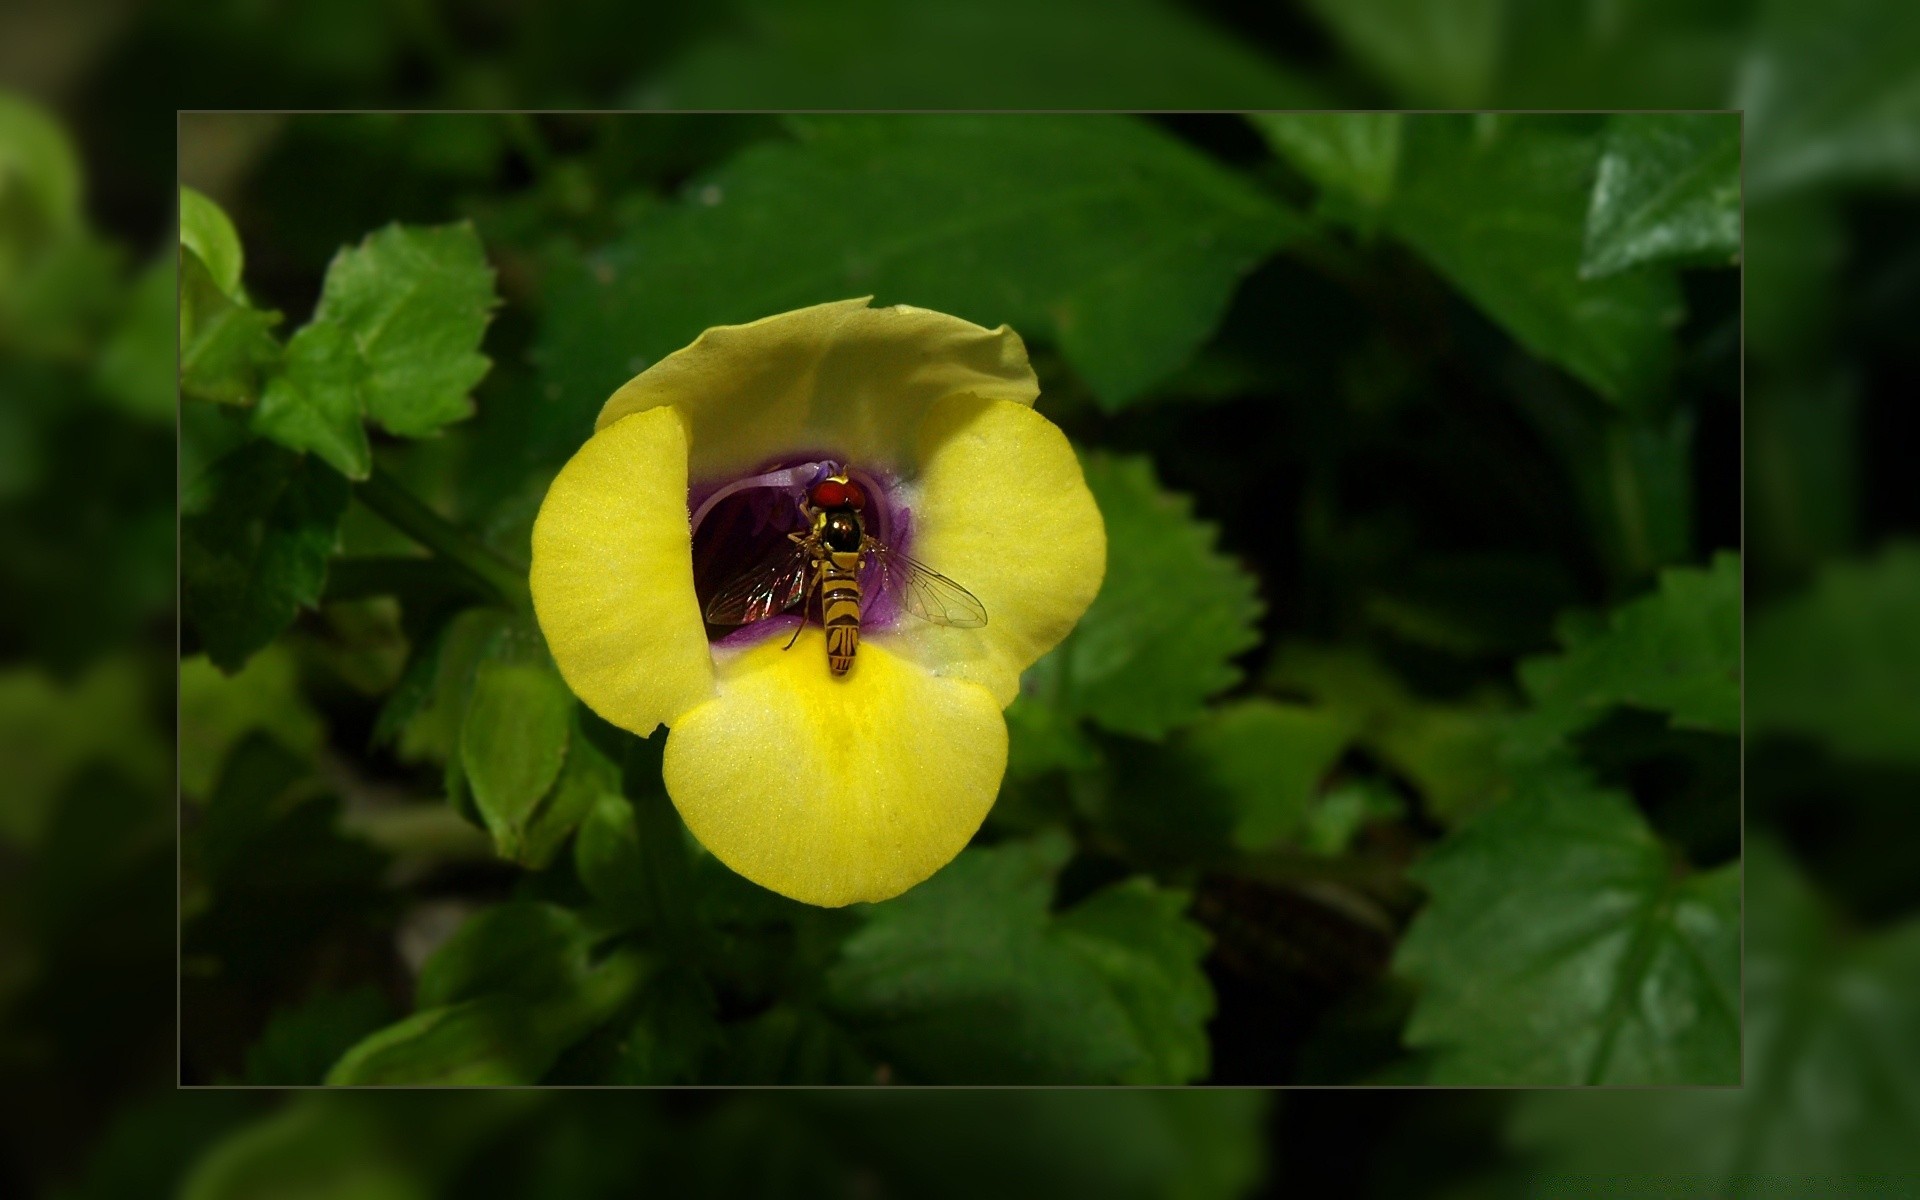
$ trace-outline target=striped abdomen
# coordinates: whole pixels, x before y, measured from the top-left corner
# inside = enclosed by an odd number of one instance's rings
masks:
[[[821,612],[826,638],[826,648],[830,669],[836,675],[845,674],[851,667],[857,650],[861,620],[861,590],[858,578],[861,555],[857,552],[830,552],[822,565]]]

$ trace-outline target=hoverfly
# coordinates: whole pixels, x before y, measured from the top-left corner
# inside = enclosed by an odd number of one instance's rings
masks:
[[[858,647],[863,598],[860,574],[869,561],[876,565],[881,589],[896,595],[903,610],[931,623],[961,628],[981,627],[988,623],[985,608],[967,589],[867,534],[863,513],[867,503],[864,489],[841,471],[812,485],[800,506],[808,528],[786,535],[791,544],[779,546],[759,563],[740,573],[713,595],[705,609],[705,621],[715,625],[747,625],[803,605],[818,589],[829,668],[837,676],[850,670]]]

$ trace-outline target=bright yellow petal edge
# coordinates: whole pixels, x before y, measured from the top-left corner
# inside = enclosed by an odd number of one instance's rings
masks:
[[[983,688],[970,682],[940,678],[876,645],[863,645],[849,675],[836,679],[825,668],[823,633],[809,626],[790,651],[777,638],[719,656],[719,696],[679,717],[665,747],[663,772],[667,788],[690,831],[727,866],[756,883],[802,902],[829,907],[891,898],[931,876],[964,849],[995,800],[1006,764],[1007,733],[999,702]]]

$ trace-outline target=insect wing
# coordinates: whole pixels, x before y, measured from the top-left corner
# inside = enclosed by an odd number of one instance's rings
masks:
[[[879,566],[884,587],[898,597],[903,608],[913,615],[930,623],[958,628],[975,628],[985,626],[988,618],[984,605],[967,589],[912,558],[884,546],[875,546],[873,554]]]
[[[731,580],[709,600],[705,612],[706,622],[716,625],[745,625],[782,613],[800,601],[805,593],[808,574],[808,555],[805,546],[790,543],[783,547],[777,547],[756,565],[745,570]]]

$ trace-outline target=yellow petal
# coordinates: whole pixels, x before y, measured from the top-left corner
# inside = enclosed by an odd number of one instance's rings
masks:
[[[864,466],[899,469],[912,459],[913,433],[930,407],[949,396],[966,394],[1030,405],[1039,390],[1020,337],[1005,326],[991,331],[951,316],[908,306],[871,309],[863,298],[808,307],[737,326],[715,327],[627,383],[610,398],[597,421],[601,429],[629,414],[671,404],[687,419],[693,480],[712,481],[800,453],[831,454]]]
[[[925,880],[965,847],[995,799],[1006,761],[1007,734],[999,705],[985,690],[969,682],[941,679],[875,645],[862,644],[851,672],[836,679],[827,668],[822,631],[809,626],[789,651],[780,638],[718,655],[718,696],[674,720],[665,750],[663,773],[668,791],[693,834],[728,867],[758,884],[802,902],[825,906],[888,899]]]
[[[619,421],[596,432],[561,470],[545,497],[533,528],[530,582],[536,616],[568,687],[605,720],[643,736],[714,693],[712,662],[694,588],[687,508],[687,437],[675,411],[663,409]]]
[[[972,591],[988,611],[988,625],[977,629],[947,629],[904,615],[891,631],[870,636],[940,675],[979,682],[1004,706],[1017,696],[1020,673],[1065,637],[1098,593],[1106,565],[1105,526],[1070,443],[1058,428],[1028,406],[958,396],[933,406],[919,432],[920,471],[910,555]]]

